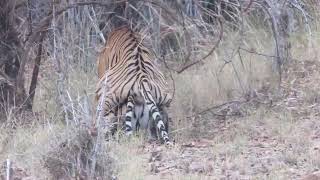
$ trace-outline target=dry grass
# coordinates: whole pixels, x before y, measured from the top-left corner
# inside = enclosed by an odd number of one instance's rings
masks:
[[[108,146],[111,151],[111,156],[115,159],[117,159],[118,163],[117,162],[116,167],[118,174],[118,178],[121,179],[131,179],[135,180],[142,179],[145,175],[145,162],[143,158],[145,156],[142,151],[141,149],[143,145],[145,140],[140,136],[137,137],[133,137],[128,140],[127,138],[122,139],[121,137],[120,142],[111,142]]]
[[[201,67],[196,67],[182,74],[175,74],[174,78],[176,90],[175,99],[172,105],[172,112],[174,118],[179,119],[183,123],[177,124],[176,129],[181,129],[190,128],[190,122],[183,118],[193,115],[211,106],[222,104],[225,102],[241,98],[246,94],[253,92],[265,87],[269,88],[271,90],[275,88],[278,82],[278,78],[274,71],[272,71],[272,61],[270,58],[244,52],[241,52],[241,58],[234,52],[231,51],[237,46],[231,43],[236,41],[237,35],[230,35],[222,44],[217,51],[213,53]],[[243,43],[248,45],[248,49],[255,47],[255,52],[262,52],[265,54],[271,54],[268,41],[266,40],[268,36],[260,36],[261,32],[259,31],[255,31],[250,35],[257,37],[255,40],[250,38]],[[225,62],[231,60],[233,61],[227,63]]]
[[[2,149],[0,158],[1,162],[5,162],[7,158],[11,160],[16,166],[23,169],[27,169],[32,177],[45,178],[50,177],[43,165],[43,158],[56,144],[55,140],[59,134],[61,136],[62,127],[58,125],[42,126],[40,125],[34,128],[24,128],[22,127],[17,129],[13,132],[7,132],[1,139],[1,145]],[[5,129],[1,129],[1,132],[6,132]]]

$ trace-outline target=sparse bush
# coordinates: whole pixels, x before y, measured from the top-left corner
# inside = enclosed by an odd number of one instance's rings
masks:
[[[92,154],[94,146],[92,137],[88,134],[86,130],[75,130],[72,137],[69,137],[63,141],[58,144],[49,152],[44,157],[44,165],[48,170],[51,176],[58,179],[88,179],[89,177],[92,164]],[[102,149],[97,156],[98,162],[96,163],[94,179],[112,179],[113,171],[113,161],[108,154],[107,149]]]

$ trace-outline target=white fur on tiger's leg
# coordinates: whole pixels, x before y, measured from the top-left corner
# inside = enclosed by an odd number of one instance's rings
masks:
[[[168,134],[169,130],[169,118],[168,113],[166,107],[161,107],[163,108],[159,109],[161,117],[162,117],[162,121],[164,122],[165,129]],[[173,146],[175,144],[175,140],[171,137],[170,139],[170,143],[166,145]]]
[[[151,114],[152,117],[156,124],[158,130],[160,134],[161,139],[163,140],[165,144],[170,144],[170,142],[167,131],[166,130],[165,125],[162,119],[159,111],[155,104],[152,103],[150,104],[147,103],[147,104],[149,107]]]
[[[146,104],[150,114],[155,123],[160,134],[160,136],[163,141],[166,145],[170,145],[172,144],[169,139],[168,134],[167,132],[163,121],[158,108],[151,94],[147,84],[144,82],[142,85],[142,86],[144,90],[141,94],[143,95]]]

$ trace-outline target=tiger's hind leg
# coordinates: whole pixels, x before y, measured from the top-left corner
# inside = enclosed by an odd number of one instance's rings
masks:
[[[159,111],[160,109],[160,113],[162,117],[165,127],[166,131],[169,132],[169,117],[166,109],[164,108],[160,108]]]
[[[170,119],[167,111],[167,107],[160,107],[160,113],[163,119],[164,125],[165,123],[165,128],[166,132],[169,132],[169,122],[172,122],[171,117]],[[170,141],[174,144],[175,144],[175,140],[172,136],[170,139]]]
[[[134,117],[134,111],[135,105],[134,98],[132,94],[130,94],[128,98],[126,111],[125,120],[125,132],[127,135],[131,135],[133,131],[132,126],[132,121]]]
[[[151,96],[150,92],[146,92],[146,94],[144,94],[145,99],[147,107],[153,119],[154,120],[161,138],[166,145],[170,145],[172,144],[169,139],[167,130],[162,117],[160,113],[159,109],[154,101],[152,95]]]
[[[153,141],[157,139],[161,136],[158,131],[155,121],[149,121],[148,125],[148,129],[149,139],[151,141]],[[162,118],[165,128],[166,132],[168,132],[169,121],[168,120],[168,114],[166,110],[162,108],[159,108],[159,111],[160,115]],[[150,118],[152,118],[151,116]]]

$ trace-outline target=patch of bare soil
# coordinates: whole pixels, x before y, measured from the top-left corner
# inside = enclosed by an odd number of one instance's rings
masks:
[[[213,127],[212,133],[206,139],[200,138],[196,140],[182,142],[178,142],[174,148],[169,149],[155,145],[147,145],[142,149],[147,155],[145,156],[146,168],[148,170],[146,179],[258,179],[262,178],[267,179],[320,179],[320,123],[319,119],[320,107],[320,63],[317,61],[304,61],[300,62],[294,62],[286,69],[281,86],[281,95],[276,98],[270,96],[268,91],[261,90],[254,93],[251,100],[242,104],[243,108],[247,110],[248,114],[244,116],[227,116],[223,125]]]

